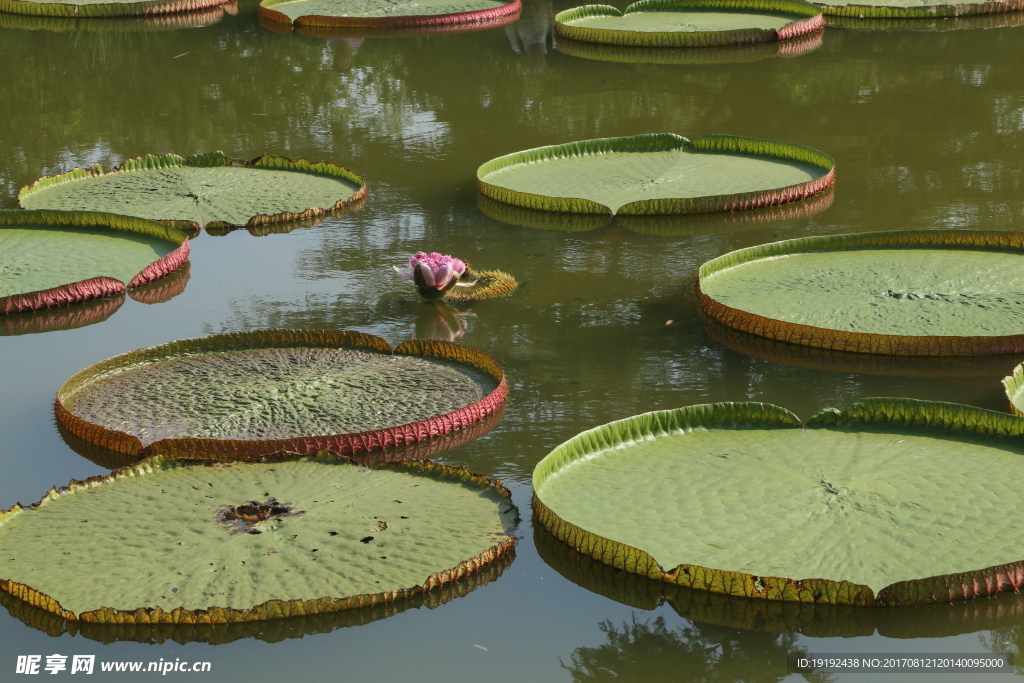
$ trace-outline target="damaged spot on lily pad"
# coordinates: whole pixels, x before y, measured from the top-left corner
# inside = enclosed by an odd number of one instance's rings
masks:
[[[522,151],[499,157],[480,166],[477,172],[479,191],[491,199],[526,208],[566,213],[631,215],[708,213],[751,209],[799,200],[821,192],[834,183],[834,160],[821,152],[795,144],[723,135],[710,135],[691,140],[675,134],[665,133],[589,140]]]
[[[533,473],[535,519],[556,537],[582,553],[623,570],[678,585],[747,598],[850,605],[894,606],[965,600],[1019,589],[1024,582],[1024,554],[1018,541],[1016,512],[1024,508],[1024,494],[1017,483],[1024,475],[1024,418],[963,405],[892,398],[859,400],[844,411],[824,408],[804,423],[781,407],[758,403],[717,403],[642,414],[585,431],[559,446],[539,462]],[[1000,472],[1000,477],[951,476],[967,463],[981,471]]]
[[[321,330],[270,330],[217,335],[170,343],[117,356],[77,373],[60,388],[56,408],[57,422],[72,435],[134,458],[155,452],[173,456],[219,459],[250,458],[281,450],[309,453],[325,448],[348,455],[399,446],[466,428],[498,410],[508,389],[501,369],[487,354],[448,342],[420,340],[404,342],[393,349],[385,340],[364,333]]]
[[[339,211],[363,198],[368,190],[362,178],[349,170],[333,164],[265,155],[249,161],[232,160],[220,152],[182,157],[177,155],[147,156],[130,160],[109,171],[99,165],[41,179],[19,191],[20,207],[78,211],[104,211],[141,217],[182,227],[231,228],[310,219]]]
[[[283,453],[254,462],[217,463],[177,460],[155,456],[130,467],[53,491],[34,506],[0,511],[0,591],[66,619],[94,623],[223,623],[325,613],[398,601],[455,582],[489,565],[513,549],[516,512],[507,512],[511,493],[502,485],[465,470],[424,461],[365,467],[325,451],[309,458]],[[370,544],[360,543],[376,516],[389,518],[389,529]],[[413,518],[399,521],[398,509],[416,509]],[[74,533],[61,532],[74,523]],[[400,495],[404,504],[390,502]],[[241,532],[226,532],[233,525]]]

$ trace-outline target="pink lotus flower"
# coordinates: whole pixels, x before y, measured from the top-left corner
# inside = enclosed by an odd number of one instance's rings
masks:
[[[435,290],[439,292],[445,292],[456,286],[470,286],[474,283],[465,283],[458,281],[466,271],[466,263],[460,259],[434,252],[428,253],[418,252],[409,258],[408,264],[412,272],[406,272],[394,266],[396,272],[408,279],[413,280],[420,290]]]

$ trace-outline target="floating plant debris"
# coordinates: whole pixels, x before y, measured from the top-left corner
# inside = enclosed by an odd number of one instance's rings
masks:
[[[820,31],[824,26],[822,11],[815,5],[797,0],[641,0],[630,5],[623,11],[608,5],[586,5],[561,12],[555,16],[555,32],[571,40],[612,45],[653,48],[730,46],[787,40]]]
[[[1024,419],[968,406],[903,399],[863,399],[844,411],[824,408],[803,425],[789,410],[761,403],[718,403],[639,415],[583,432],[553,450],[534,468],[534,517],[551,533],[584,554],[626,571],[684,586],[748,598],[853,605],[907,605],[964,600],[1017,589],[1024,581],[1024,556],[1015,534],[1017,514],[1024,509],[1024,494],[1016,483],[1024,472]],[[967,471],[1000,471],[999,478],[977,477]]]
[[[713,134],[692,140],[673,134],[666,133],[590,140],[523,151],[499,157],[482,165],[477,173],[480,192],[493,199],[526,208],[582,214],[683,214],[741,210],[773,205],[805,198],[826,189],[834,181],[834,164],[831,158],[819,151],[793,144]]]
[[[898,355],[964,356],[1015,353],[1024,348],[1024,237],[1021,233],[972,230],[915,230],[799,238],[735,251],[702,264],[699,272],[698,295],[703,311],[728,327],[792,343],[844,351]]]
[[[362,178],[345,168],[332,164],[265,155],[250,161],[231,160],[220,152],[182,157],[177,155],[147,156],[129,160],[109,172],[99,165],[41,179],[19,191],[19,203],[24,208],[101,211],[137,216],[183,227],[231,228],[310,219],[339,211],[366,196],[367,188]]]
[[[0,314],[20,313],[73,304],[116,294],[157,281],[187,264],[189,245],[183,232],[155,222],[126,216],[80,211],[34,211],[0,210]]]
[[[516,514],[506,487],[463,469],[423,462],[382,465],[370,469],[323,451],[313,457],[269,457],[258,462],[229,464],[174,460],[156,456],[131,467],[55,490],[34,506],[0,511],[0,589],[34,606],[72,620],[96,623],[227,623],[322,613],[392,602],[448,584],[482,568],[513,549]],[[388,521],[385,531],[376,531],[375,517]],[[132,544],[130,557],[124,554],[124,541]],[[372,531],[372,542],[359,542]],[[69,523],[89,518],[90,524]]]
[[[261,17],[283,25],[295,24],[306,26],[335,27],[381,27],[446,26],[471,22],[489,22],[520,13],[521,5],[519,0],[508,3],[498,0],[262,0],[260,7]]]
[[[56,405],[57,422],[76,437],[135,458],[152,452],[179,457],[226,459],[254,457],[281,450],[309,453],[325,448],[348,454],[398,446],[466,427],[494,412],[503,403],[507,389],[502,371],[489,356],[463,346],[441,341],[407,341],[393,349],[383,339],[362,333],[319,330],[270,330],[227,334],[174,342],[124,354],[91,366],[71,377],[60,389]]]

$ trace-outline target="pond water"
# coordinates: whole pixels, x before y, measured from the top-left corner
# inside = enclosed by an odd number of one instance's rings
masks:
[[[1015,652],[1024,645],[1024,598],[1012,595],[957,606],[869,614],[820,610],[793,636],[775,633],[802,622],[786,612],[751,615],[741,603],[662,591],[566,554],[529,523],[530,472],[550,448],[586,428],[645,411],[710,401],[755,400],[783,405],[805,418],[823,406],[843,407],[864,396],[903,396],[1005,408],[1000,380],[1020,358],[920,362],[839,356],[775,345],[706,325],[692,293],[698,265],[729,250],[804,235],[937,227],[1024,230],[1024,23],[1019,16],[958,25],[958,31],[828,29],[819,48],[787,59],[764,51],[708,56],[712,63],[658,65],[596,61],[558,52],[550,28],[554,13],[574,3],[527,0],[516,24],[461,34],[407,35],[351,31],[325,35],[280,34],[260,26],[255,1],[245,0],[234,15],[205,14],[211,26],[157,31],[121,24],[96,32],[3,15],[0,34],[0,208],[14,208],[17,190],[39,176],[150,153],[220,151],[241,159],[269,153],[342,163],[368,178],[371,193],[363,208],[286,234],[253,235],[245,230],[194,239],[188,287],[167,303],[146,304],[129,298],[103,322],[77,329],[0,337],[0,507],[37,500],[48,488],[108,471],[71,451],[53,425],[52,400],[63,379],[89,364],[135,348],[218,332],[276,327],[360,329],[397,343],[437,326],[438,313],[390,269],[418,250],[436,250],[513,273],[523,284],[511,299],[460,306],[469,329],[461,341],[495,356],[511,380],[505,417],[485,436],[440,458],[508,482],[523,516],[515,560],[491,581],[456,599],[415,604],[394,614],[258,625],[247,631],[204,635],[217,646],[170,632],[107,643],[24,623],[0,609],[0,677],[8,681],[19,654],[93,654],[103,661],[210,661],[211,674],[169,674],[166,680],[525,681],[802,681],[786,670],[785,653]],[[833,194],[805,211],[761,213],[757,222],[730,216],[609,223],[581,233],[515,225],[490,218],[478,207],[474,169],[489,158],[526,148],[583,139],[664,131],[692,137],[720,133],[798,142],[835,156],[838,180]],[[965,468],[949,476],[1000,476]],[[130,680],[132,675],[95,673],[95,679]],[[977,675],[992,683],[1010,675]]]

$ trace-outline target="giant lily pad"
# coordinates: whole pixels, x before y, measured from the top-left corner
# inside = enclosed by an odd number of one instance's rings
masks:
[[[324,448],[347,454],[397,446],[464,428],[496,410],[505,401],[506,385],[501,369],[487,354],[455,344],[441,341],[407,341],[392,349],[385,340],[364,333],[317,330],[271,330],[224,334],[175,342],[123,354],[86,368],[67,380],[59,391],[55,407],[58,423],[78,438],[133,457],[157,453],[174,456],[229,459],[253,457],[283,450],[311,453]]]
[[[455,581],[481,568],[513,549],[517,512],[505,487],[462,469],[417,462],[368,469],[326,452],[307,458],[272,457],[255,463],[207,464],[154,457],[106,477],[89,479],[52,492],[36,505],[0,512],[0,589],[28,603],[71,620],[102,623],[226,623],[322,613],[391,602]]]
[[[499,0],[263,0],[260,4],[260,16],[278,23],[331,27],[389,27],[447,25],[469,22],[489,21],[520,13],[521,5],[519,0],[507,3]]]
[[[56,32],[88,32],[107,33],[156,32],[191,28],[200,28],[212,25],[220,21],[225,14],[237,14],[237,0],[228,0],[222,4],[195,11],[124,17],[120,16],[108,17],[100,21],[84,15],[74,16],[59,15],[15,14],[0,12],[0,28],[7,28]]]
[[[171,642],[180,644],[197,642],[218,645],[249,638],[270,643],[330,632],[344,628],[358,627],[414,609],[435,609],[497,580],[514,560],[514,549],[460,580],[412,595],[397,601],[332,612],[323,612],[270,620],[240,621],[225,623],[192,623],[144,622],[98,623],[67,619],[55,613],[38,608],[0,590],[0,605],[6,608],[12,616],[28,626],[55,638],[67,634],[106,644],[125,641],[152,644]]]
[[[901,355],[957,356],[1014,353],[1024,350],[1024,234],[1011,232],[957,230],[915,230],[800,238],[734,251],[701,265],[697,293],[704,312],[727,326],[787,342],[845,351]]]
[[[584,555],[559,540],[535,523],[534,542],[540,558],[567,580],[585,589],[635,609],[654,610],[666,603],[682,617],[692,621],[734,628],[784,634],[799,633],[814,638],[865,637],[877,634],[891,638],[942,638],[1017,625],[1024,616],[1024,595],[1012,592],[1003,593],[988,599],[930,605],[927,609],[808,603],[750,599],[690,588],[622,571]]]
[[[843,0],[830,0],[826,2],[816,2],[826,15],[831,15],[863,19],[868,18],[919,18],[952,17],[999,13],[1024,10],[1024,0],[968,0],[949,2],[930,0],[855,0],[855,2],[843,2]]]
[[[231,0],[62,0],[38,2],[30,0],[0,0],[0,12],[51,17],[114,17],[164,14],[200,10],[225,4]]]
[[[185,235],[176,229],[147,220],[103,213],[83,212],[2,210],[0,214],[0,315],[58,307],[116,294],[156,281],[172,273],[188,261],[189,246]]]
[[[834,181],[834,162],[825,153],[793,144],[714,134],[692,140],[670,133],[599,139],[533,149],[498,157],[480,166],[477,173],[480,191],[492,199],[527,208],[573,213],[666,214],[706,213],[763,207],[804,198],[826,189]]]
[[[586,5],[561,12],[555,16],[555,30],[559,35],[573,40],[614,45],[641,47],[709,47],[781,41],[819,31],[825,26],[822,11],[814,5],[797,0],[641,0],[630,5],[623,11],[608,5]]]
[[[1024,418],[962,405],[898,399],[865,399],[842,411],[823,409],[803,426],[795,415],[779,407],[755,403],[721,403],[643,414],[581,433],[549,453],[533,471],[535,517],[547,530],[581,552],[620,569],[692,588],[745,597],[798,602],[893,606],[963,600],[1017,589],[1024,581],[1024,552],[1017,541],[1016,518],[1024,509],[1024,493],[1016,483],[1024,474]],[[974,471],[997,471],[999,478],[976,477]]]
[[[19,203],[24,208],[107,211],[192,227],[236,227],[306,219],[339,211],[366,195],[366,186],[362,178],[340,166],[266,155],[248,162],[229,159],[219,152],[183,158],[177,155],[147,156],[127,161],[110,172],[99,165],[41,179],[19,191]]]
[[[822,46],[824,32],[818,31],[814,33],[783,41],[701,48],[636,47],[627,45],[613,45],[560,38],[556,47],[561,52],[580,58],[611,62],[642,64],[728,64],[747,63],[779,57],[786,58],[797,57],[811,52]]]
[[[873,31],[877,30],[894,31],[939,32],[1012,27],[1024,26],[1024,13],[1017,11],[1008,11],[994,14],[978,14],[951,17],[943,16],[933,18],[915,17],[869,17],[830,15],[827,20],[827,25],[846,29]]]

